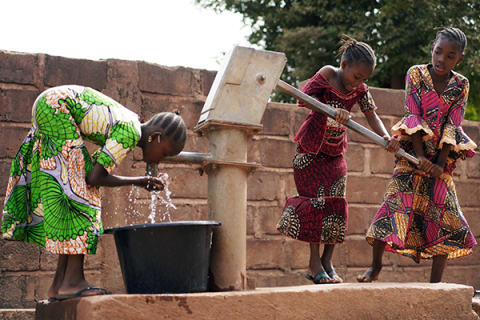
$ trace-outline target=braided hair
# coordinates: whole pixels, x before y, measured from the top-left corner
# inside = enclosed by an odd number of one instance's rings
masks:
[[[341,55],[341,60],[346,60],[350,66],[358,62],[362,62],[368,65],[376,66],[376,60],[375,53],[371,47],[367,44],[363,42],[360,42],[344,34],[344,38],[341,40],[343,44],[338,51],[338,55]]]
[[[462,54],[467,45],[467,39],[465,35],[460,29],[453,27],[445,27],[443,28],[436,28],[439,30],[436,35],[434,42],[435,44],[440,38],[446,39],[457,42],[459,44]]]
[[[183,148],[186,142],[187,135],[185,122],[180,115],[180,113],[177,109],[172,112],[162,112],[155,115],[144,125],[149,126],[147,127],[158,128],[162,132],[162,136],[168,138],[176,145]]]

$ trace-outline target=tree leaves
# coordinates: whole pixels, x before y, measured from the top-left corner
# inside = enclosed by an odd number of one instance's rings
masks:
[[[242,14],[245,23],[251,25],[253,31],[249,38],[249,42],[268,50],[284,52],[288,60],[282,76],[283,80],[294,85],[310,77],[323,66],[328,64],[338,66],[340,61],[336,56],[343,35],[346,34],[371,45],[376,52],[378,65],[367,85],[388,88],[404,88],[404,78],[409,67],[416,64],[428,63],[431,59],[431,46],[437,32],[436,27],[453,26],[461,29],[468,37],[465,60],[455,70],[469,78],[471,87],[466,119],[476,120],[480,114],[480,38],[480,0],[404,0],[272,0],[196,0],[201,6],[214,9],[218,12],[226,10]],[[273,101],[292,102],[295,100],[275,91]]]

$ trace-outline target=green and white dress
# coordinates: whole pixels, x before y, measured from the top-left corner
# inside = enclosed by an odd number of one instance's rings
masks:
[[[99,188],[87,185],[86,177],[93,167],[92,157],[110,173],[137,144],[141,136],[140,123],[136,114],[110,98],[88,87],[69,85],[51,88],[45,91],[35,101],[32,112],[32,127],[17,153],[12,164],[3,211],[1,229],[4,239],[29,242],[46,248],[47,252],[59,254],[92,254],[96,252],[98,238],[103,232],[101,217],[101,201]],[[83,140],[90,141],[101,147],[90,157]]]

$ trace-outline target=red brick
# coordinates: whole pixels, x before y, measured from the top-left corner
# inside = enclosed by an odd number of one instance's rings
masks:
[[[480,123],[476,121],[472,121],[464,120],[462,122],[462,127],[464,131],[470,139],[478,145],[480,145]],[[476,149],[478,150],[478,146]]]
[[[15,90],[0,90],[0,120],[4,121],[15,122],[22,122],[31,123],[32,115],[31,111],[33,104],[37,97],[41,92],[39,91]]]
[[[7,157],[13,159],[15,156],[20,146],[21,145],[30,129],[30,127],[25,126],[17,126],[8,123],[4,126],[0,126],[0,136],[3,140],[2,143],[2,147],[0,150],[0,158],[5,158]]]
[[[255,234],[257,238],[266,235],[278,235],[279,233],[276,228],[276,225],[281,216],[283,211],[283,207],[275,206],[262,206],[257,208],[255,222],[256,222],[255,229]]]
[[[349,175],[347,179],[347,185],[346,198],[349,203],[368,203],[381,205],[384,193],[389,180],[388,178],[383,178],[374,176],[366,177],[361,177],[357,176]]]
[[[464,207],[463,206],[462,211],[468,223],[471,230],[471,231],[476,238],[480,237],[480,216],[478,213],[478,207],[476,208],[468,208]]]
[[[172,197],[187,198],[207,198],[208,184],[208,176],[205,174],[201,177],[196,170],[188,168],[176,168],[174,169],[170,169],[168,172],[171,182],[170,189],[172,193]]]
[[[192,129],[197,125],[203,105],[203,102],[192,98],[183,97],[167,96],[148,94],[143,94],[142,99],[142,103],[143,107],[142,112],[142,116],[145,122],[151,118],[156,114],[162,112],[172,112],[175,110],[179,110],[181,116],[185,122],[187,129]]]
[[[363,172],[364,170],[364,148],[362,145],[356,144],[350,144],[348,147],[348,151],[346,152],[345,157],[347,163],[348,171],[351,172]]]
[[[292,160],[296,152],[296,145],[290,141],[286,140],[266,139],[261,140],[262,165],[267,167],[284,168],[292,168]]]
[[[480,183],[473,181],[459,181],[455,183],[456,191],[459,202],[461,206],[478,207],[480,206],[480,199],[478,196],[480,193]]]
[[[480,156],[477,155],[472,158],[467,159],[465,165],[466,163],[467,169],[467,174],[468,178],[479,178],[480,176]],[[460,161],[460,163],[464,164],[464,161]],[[457,162],[458,166],[459,162]]]
[[[8,83],[29,84],[33,84],[34,80],[34,74],[36,73],[37,63],[38,60],[37,55],[29,54],[17,53],[0,50],[0,81]]]
[[[283,177],[277,173],[264,171],[258,171],[249,176],[247,182],[247,200],[275,200],[277,197],[277,192],[280,182]]]
[[[255,221],[257,216],[257,212],[258,208],[247,204],[246,219],[246,231],[247,235],[252,235],[252,237],[255,233]]]
[[[109,59],[107,63],[108,68],[107,73],[107,87],[101,92],[115,100],[127,108],[140,115],[142,110],[141,93],[138,87],[138,66],[136,61],[125,61],[114,59]]]
[[[382,147],[374,147],[369,149],[370,155],[370,166],[372,174],[392,174],[395,166],[395,155],[390,153],[386,152]]]
[[[377,107],[377,113],[387,115],[393,115],[403,117],[404,113],[404,108],[405,90],[393,89],[385,89],[381,88],[369,87],[369,90],[374,100]]]
[[[44,248],[41,248],[40,261],[40,270],[45,271],[55,271],[57,267],[59,255],[55,254],[48,253]]]
[[[207,153],[209,152],[208,147],[209,142],[207,137],[203,136],[198,136],[197,134],[193,133],[187,131],[187,139],[186,144],[183,150],[184,151],[192,152]],[[141,154],[141,149],[137,148],[138,149],[139,149]]]
[[[200,70],[200,89],[203,94],[203,95],[208,96],[210,90],[216,76],[217,72],[218,71]]]
[[[450,261],[448,261],[442,278],[442,282],[462,284],[466,285],[471,286],[478,290],[480,287],[480,278],[478,275],[478,265],[469,266],[461,267],[449,264]],[[427,275],[430,277],[430,273],[428,271]]]
[[[254,136],[251,141],[247,144],[247,161],[256,163],[261,164],[262,158],[262,140],[260,139],[256,136]]]
[[[294,116],[293,131],[293,135],[296,135],[298,131],[302,125],[310,111],[309,109],[296,107],[297,106],[293,105],[295,112]]]
[[[372,246],[368,244],[364,237],[358,236],[351,237],[347,236],[345,243],[346,247],[347,259],[347,267],[370,267],[372,260]],[[389,253],[385,253],[383,257],[383,266],[392,265],[392,261]]]
[[[105,251],[104,260],[104,265],[102,269],[102,283],[95,284],[97,285],[101,285],[106,287],[115,294],[122,294],[126,293],[118,257],[113,235],[105,235],[100,238],[101,249]]]
[[[290,119],[291,109],[296,107],[294,105],[275,103],[269,103],[266,109],[263,117],[261,123],[264,127],[262,131],[260,131],[260,135],[271,135],[290,136],[290,125],[291,121]]]
[[[97,90],[102,91],[107,86],[107,61],[97,61],[81,59],[72,59],[56,56],[46,55],[45,72],[45,77],[44,81],[46,86],[52,87],[60,85],[73,84],[87,86]]]
[[[19,241],[14,241],[0,240],[0,269],[7,271],[35,271],[40,269],[39,260],[40,262],[40,247],[33,244]]]
[[[162,94],[192,96],[194,92],[193,79],[194,79],[192,69],[181,67],[177,67],[171,68],[145,62],[138,62],[139,74],[139,87],[142,92],[158,93]]]
[[[362,205],[350,204],[348,208],[349,212],[348,213],[348,225],[347,234],[353,234],[364,235],[366,234],[377,211],[379,207],[375,206],[368,206]]]
[[[0,309],[12,309],[31,308],[35,308],[36,302],[32,300],[28,301],[25,298],[26,289],[27,283],[27,279],[31,277],[28,275],[21,275],[14,274],[10,275],[2,275],[0,278],[0,286],[3,290],[0,290]]]
[[[361,135],[350,129],[349,128],[347,133],[348,141],[364,143],[372,143],[369,139]],[[364,115],[362,114],[358,115],[356,114],[352,114],[352,120],[370,130],[370,128],[366,119]]]
[[[288,253],[286,264],[292,269],[307,269],[309,264],[310,254],[310,250],[309,243],[301,241],[296,240],[292,240],[287,238],[285,247]]]
[[[272,269],[285,268],[285,260],[284,239],[280,237],[276,237],[271,239],[263,239],[261,240],[247,237],[247,269]]]
[[[284,173],[282,177],[285,182],[286,186],[285,187],[285,192],[280,200],[282,200],[282,207],[284,204],[284,200],[288,199],[293,196],[299,193],[298,192],[298,191],[295,184],[293,173],[293,168],[290,172],[286,174]]]
[[[207,205],[205,201],[205,204],[175,204],[177,208],[176,210],[171,210],[170,213],[172,221],[182,221],[191,220],[195,221],[202,220],[208,220],[208,214]]]
[[[11,165],[12,161],[9,159],[3,159],[1,160],[0,161],[0,193],[1,195],[5,195],[10,175]]]
[[[34,277],[30,277],[26,279],[28,297],[24,298],[28,301],[37,301],[44,300],[48,299],[48,291],[53,281],[55,271],[50,271],[52,272],[47,272],[37,273]],[[33,286],[33,298],[30,291]],[[58,255],[53,255],[57,256],[58,259]]]

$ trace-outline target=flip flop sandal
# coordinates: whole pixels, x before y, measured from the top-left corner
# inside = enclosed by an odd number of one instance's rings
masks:
[[[343,281],[344,280],[340,277],[338,275],[334,269],[332,268],[331,270],[327,272],[328,276],[334,281],[332,282],[338,283],[342,283]]]
[[[88,287],[78,291],[78,292],[72,295],[59,295],[57,296],[57,300],[65,300],[74,298],[91,297],[96,295],[94,295],[82,295],[82,293],[93,290],[103,292],[97,295],[104,295],[111,294],[113,293],[109,291],[98,287]]]
[[[323,284],[332,283],[332,279],[330,278],[326,272],[320,272],[322,273],[317,273],[314,277],[309,273],[304,276],[309,280],[310,280],[315,284]],[[326,280],[328,281],[325,281]]]

